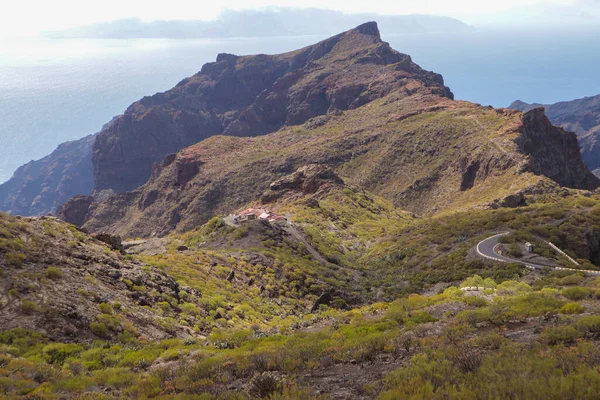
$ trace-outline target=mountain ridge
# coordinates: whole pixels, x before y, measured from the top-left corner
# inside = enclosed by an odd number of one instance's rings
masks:
[[[32,216],[52,213],[61,205],[75,195],[88,195],[92,193],[93,185],[92,149],[97,133],[80,139],[60,144],[51,154],[39,160],[32,161],[18,168],[7,182],[0,184],[0,210],[16,215]]]
[[[131,192],[111,195],[100,201],[93,200],[64,204],[60,216],[73,211],[86,215],[83,227],[92,231],[106,231],[130,237],[164,235],[175,230],[182,232],[192,229],[216,215],[229,213],[260,197],[273,180],[308,164],[319,164],[331,167],[346,180],[385,198],[400,208],[424,216],[469,207],[502,204],[502,199],[540,184],[549,178],[563,185],[584,189],[595,189],[599,182],[585,166],[581,160],[575,136],[551,125],[540,110],[524,114],[507,110],[494,110],[463,102],[454,102],[435,95],[397,99],[392,95],[338,116],[331,116],[328,122],[310,121],[301,127],[290,127],[269,135],[251,138],[216,136],[189,147],[157,164],[148,183]],[[491,129],[498,130],[489,138]],[[83,210],[78,204],[86,204]]]

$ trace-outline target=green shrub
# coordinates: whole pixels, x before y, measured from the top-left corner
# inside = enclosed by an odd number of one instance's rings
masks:
[[[25,254],[12,252],[9,252],[5,254],[5,258],[7,265],[13,267],[18,268],[22,267],[24,262],[26,258]]]
[[[501,295],[510,295],[527,293],[532,291],[532,287],[523,282],[519,282],[512,280],[508,280],[501,283],[497,286],[497,293]]]
[[[57,280],[63,277],[63,271],[59,268],[54,266],[50,266],[46,271],[45,276],[46,274],[46,278],[53,280]]]
[[[388,310],[386,310],[385,315],[387,318],[395,321],[399,324],[400,324],[404,323],[406,316],[406,312],[403,308],[398,306],[394,306],[394,302],[392,304]]]
[[[587,316],[581,318],[577,323],[577,327],[581,330],[593,336],[597,336],[600,335],[600,316]]]
[[[556,313],[566,303],[558,299],[553,294],[543,294],[539,292],[533,292],[522,296],[518,296],[501,300],[497,300],[497,304],[504,308],[504,313],[507,319],[516,318],[522,318],[539,316],[548,313]]]
[[[185,313],[194,316],[199,316],[201,312],[200,311],[199,307],[195,304],[191,303],[183,303],[181,306],[181,310]]]
[[[575,274],[569,275],[559,280],[558,283],[561,285],[568,286],[577,285],[581,284],[584,280],[584,276],[581,274],[577,273]]]
[[[490,278],[485,279],[478,275],[475,275],[469,278],[468,278],[462,282],[460,286],[461,288],[466,287],[483,287],[487,289],[495,289],[497,286],[496,282]]]
[[[584,312],[585,312],[585,307],[575,302],[571,302],[566,304],[561,308],[559,312],[563,314],[580,314]]]
[[[162,310],[163,312],[167,312],[170,311],[171,307],[170,303],[165,301],[160,302],[156,303],[156,306]]]
[[[106,339],[110,337],[110,333],[109,330],[104,323],[98,322],[91,322],[89,326],[90,330],[96,335],[102,338]]]
[[[484,306],[488,305],[488,301],[483,298],[475,296],[466,296],[461,299],[465,304],[476,307],[484,307]]]
[[[98,314],[96,317],[97,321],[105,325],[109,330],[114,331],[120,331],[121,329],[121,321],[118,317],[108,314]]]
[[[34,302],[30,300],[24,299],[21,303],[21,311],[25,314],[30,315],[39,310],[39,309],[38,305]]]
[[[513,257],[518,258],[522,257],[522,253],[521,249],[518,244],[514,243],[504,246],[506,247],[509,254],[509,256]]]
[[[111,315],[113,312],[113,308],[110,304],[104,303],[100,303],[98,306],[98,307],[103,314],[106,314]]]
[[[235,240],[239,240],[248,235],[248,228],[247,226],[243,226],[238,228],[233,232],[232,237]]]
[[[470,325],[474,327],[481,323],[491,323],[495,325],[501,325],[504,321],[502,313],[497,310],[493,312],[489,309],[492,307],[485,307],[472,310],[467,310],[463,311],[457,315],[457,319]]]
[[[277,376],[270,372],[263,372],[263,373],[255,375],[251,380],[248,387],[248,393],[252,398],[256,398],[260,399],[269,398],[275,394],[281,392],[283,387],[281,380]]]
[[[44,347],[43,350],[44,355],[47,361],[52,364],[63,364],[68,357],[72,357],[77,355],[83,351],[83,347],[77,344],[66,344],[56,343],[54,344],[50,344]]]
[[[560,326],[556,327],[551,327],[544,330],[542,337],[545,342],[550,345],[565,344],[569,344],[575,342],[576,339],[580,338],[582,334],[579,330],[572,326]]]
[[[577,287],[572,287],[562,290],[561,293],[563,296],[570,300],[577,301],[582,300],[590,296],[591,291],[584,287],[575,286]]]
[[[422,324],[424,323],[435,322],[438,320],[432,316],[429,312],[423,311],[415,314],[410,317],[406,323],[406,326],[412,326]]]

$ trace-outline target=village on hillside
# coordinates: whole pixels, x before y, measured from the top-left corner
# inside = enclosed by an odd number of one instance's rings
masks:
[[[284,223],[288,221],[285,217],[263,208],[248,208],[233,215],[233,223],[237,225],[242,224],[249,221],[256,220],[266,220],[271,223]]]

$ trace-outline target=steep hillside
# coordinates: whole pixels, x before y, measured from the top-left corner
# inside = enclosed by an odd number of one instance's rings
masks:
[[[301,124],[313,117],[356,108],[386,95],[395,90],[407,96],[416,92],[436,94],[452,98],[451,92],[445,87],[441,76],[424,70],[412,62],[409,56],[396,52],[380,39],[376,23],[368,23],[314,45],[293,52],[277,55],[238,56],[220,53],[216,62],[204,65],[199,73],[184,80],[171,90],[145,98],[133,104],[106,130],[100,133],[94,145],[93,155],[95,186],[96,191],[111,189],[117,192],[132,190],[145,183],[150,178],[153,163],[160,161],[167,155],[217,134],[236,136],[255,136],[276,131],[284,126]]]
[[[339,309],[366,303],[371,297],[367,275],[361,274],[356,267],[336,259],[334,254],[313,246],[302,228],[291,225],[280,226],[257,220],[242,226],[232,227],[218,217],[184,235],[122,244],[119,238],[104,234],[91,236],[53,217],[25,218],[0,214],[0,329],[24,328],[37,331],[54,340],[79,342],[97,339],[126,341],[133,337],[143,337],[152,340],[174,337],[202,338],[215,329],[250,328],[272,334],[283,327],[301,326],[304,315],[320,304],[318,298],[324,304],[335,303]],[[359,229],[365,237],[353,241],[356,254],[361,254],[368,245],[378,242],[375,235],[384,226],[400,228],[411,221],[409,216],[394,209],[390,204],[359,189],[345,186],[330,170],[328,175],[313,175],[308,192],[298,191],[295,196],[283,191],[277,203],[269,203],[273,209],[297,201],[301,204],[325,201],[324,205],[339,201],[352,216],[346,217],[347,227]],[[130,254],[122,254],[124,246]]]
[[[29,162],[16,170],[12,178],[6,182],[0,185],[0,210],[15,215],[27,216],[49,214],[72,197],[76,195],[88,195],[92,193],[93,185],[93,168],[91,156],[95,135],[89,135],[79,140],[63,143],[51,154],[39,160]]]
[[[161,311],[161,302],[173,305],[177,315],[181,313],[180,305],[184,304],[183,292],[187,301],[192,301],[201,295],[198,291],[179,284],[165,273],[136,261],[129,260],[98,238],[105,240],[118,248],[118,242],[101,236],[96,239],[80,232],[72,226],[51,217],[43,217],[28,219],[0,214],[0,318],[2,329],[23,328],[37,331],[54,340],[71,341],[82,341],[96,339],[111,339],[143,336],[152,339],[188,336],[194,334],[190,329]]]
[[[508,107],[524,111],[539,107],[544,107],[548,117],[553,124],[560,126],[569,131],[575,132],[578,137],[583,159],[591,170],[598,174],[600,173],[600,95],[598,96],[590,97],[548,105],[536,104],[529,104],[519,101],[515,102]]]
[[[407,95],[403,88],[357,109],[313,119],[303,125],[286,128],[272,134],[255,138],[215,137],[203,141],[157,163],[147,184],[130,193],[107,196],[103,200],[67,203],[61,210],[64,219],[70,214],[85,215],[84,227],[92,231],[108,231],[134,237],[189,230],[218,214],[226,214],[261,196],[271,182],[308,164],[323,164],[331,167],[347,182],[381,195],[399,208],[423,215],[480,206],[505,204],[502,199],[536,185],[547,177],[562,185],[582,189],[594,189],[599,183],[581,161],[574,135],[552,126],[541,112],[533,111],[524,115],[517,111],[491,109],[464,102],[457,102],[435,95]],[[413,81],[412,88],[418,93],[423,85]]]

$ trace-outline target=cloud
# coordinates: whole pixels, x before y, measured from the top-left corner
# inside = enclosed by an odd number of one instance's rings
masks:
[[[367,2],[359,0],[222,0],[213,2],[193,0],[113,0],[93,1],[71,0],[5,0],[0,8],[0,35],[8,33],[19,34],[72,27],[96,22],[135,17],[145,20],[168,19],[214,19],[222,9],[240,9],[272,6],[285,7],[308,7],[333,9],[345,12],[368,12],[386,14],[431,14],[452,16],[473,24],[482,21],[502,22],[511,20],[520,15],[528,15],[534,19],[544,15],[556,15],[565,12],[573,18],[596,18],[599,14],[600,0],[514,0],[492,1],[470,0],[372,0]]]

